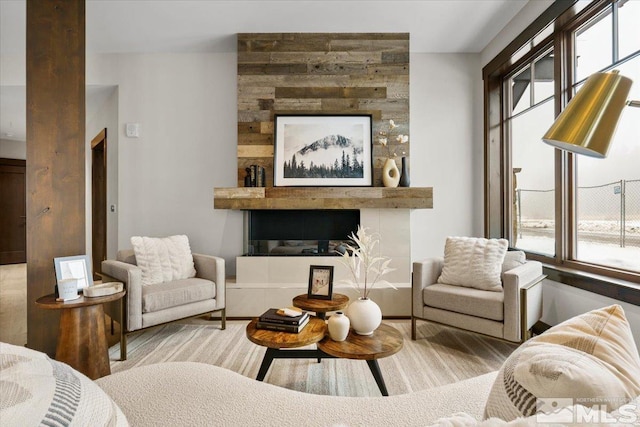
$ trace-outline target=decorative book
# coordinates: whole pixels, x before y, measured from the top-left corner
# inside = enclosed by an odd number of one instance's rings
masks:
[[[259,320],[256,325],[256,328],[277,331],[287,332],[298,333],[306,326],[309,321],[309,315],[298,325],[275,323],[264,321]]]
[[[287,315],[283,314],[279,314],[279,312],[283,313],[280,309],[272,308],[263,313],[259,318],[259,322],[266,322],[278,324],[290,325],[297,326],[309,318],[309,313],[300,311],[300,314],[296,316]],[[290,309],[285,309],[288,314]]]

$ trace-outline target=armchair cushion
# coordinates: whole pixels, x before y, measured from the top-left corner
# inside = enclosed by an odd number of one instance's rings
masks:
[[[432,307],[497,321],[503,321],[504,317],[504,293],[487,291],[444,284],[434,284],[425,288],[423,292],[424,302],[425,305]]]
[[[504,239],[493,239],[462,237],[448,237],[445,244],[444,263],[442,273],[438,279],[438,283],[467,287],[491,291],[502,292],[502,284],[501,280],[502,266],[508,246],[508,241]]]
[[[193,259],[187,236],[183,235],[176,235],[163,238],[155,238],[135,236],[131,237],[131,241],[135,255],[136,262],[142,271],[142,285],[145,286],[174,280],[185,279],[196,276]]]
[[[216,292],[216,287],[214,283],[206,279],[194,278],[190,278],[154,284],[153,286],[144,286],[142,289],[142,312],[145,313],[155,312],[169,308],[191,303],[215,298]]]
[[[507,251],[504,260],[502,264],[502,273],[513,269],[521,265],[525,264],[526,260],[526,255],[524,251]]]

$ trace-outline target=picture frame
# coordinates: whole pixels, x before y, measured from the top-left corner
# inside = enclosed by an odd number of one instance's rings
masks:
[[[308,298],[313,299],[332,300],[333,284],[333,276],[334,266],[329,266],[311,265],[310,269],[308,289]]]
[[[58,285],[64,280],[77,280],[77,289],[79,293],[85,288],[93,285],[93,283],[91,271],[89,266],[91,265],[88,255],[78,255],[80,256],[58,257],[54,258],[54,264],[56,276],[56,281]]]
[[[372,130],[372,114],[342,115],[281,114],[275,114],[274,119],[274,186],[373,186]]]

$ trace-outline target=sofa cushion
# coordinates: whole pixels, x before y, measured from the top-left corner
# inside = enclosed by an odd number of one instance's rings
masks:
[[[187,236],[183,235],[176,235],[163,238],[156,238],[135,236],[131,237],[131,241],[135,255],[136,261],[142,272],[142,285],[144,286],[174,280],[190,278],[196,276],[192,255]]]
[[[449,285],[445,284],[436,284],[425,287],[423,291],[423,301],[425,305],[446,310],[497,321],[503,321],[504,317],[504,293],[500,292],[495,292]]]
[[[504,363],[492,388],[485,410],[485,417],[497,417],[510,420],[520,416],[531,416],[549,400],[568,399],[574,403],[605,406],[608,413],[640,395],[640,358],[628,322],[620,305],[613,305],[574,317],[529,340],[513,353]]]
[[[508,241],[504,239],[493,239],[462,237],[448,237],[445,244],[444,263],[441,275],[438,279],[438,283],[502,292],[501,271],[502,265],[508,246]]]
[[[117,405],[105,392],[86,376],[63,363],[50,359],[46,354],[33,350],[5,343],[0,343],[0,424],[4,426],[66,425],[71,426],[125,426],[129,424]]]
[[[142,287],[142,313],[156,312],[165,309],[191,303],[215,298],[216,290],[215,283],[205,279],[193,278],[160,283],[149,286]]]

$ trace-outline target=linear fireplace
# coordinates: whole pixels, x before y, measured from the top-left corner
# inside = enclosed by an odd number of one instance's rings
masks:
[[[348,236],[355,231],[360,223],[360,210],[253,210],[248,212],[247,230],[246,255],[259,256],[294,256],[335,255],[344,251],[343,242],[348,241]]]

